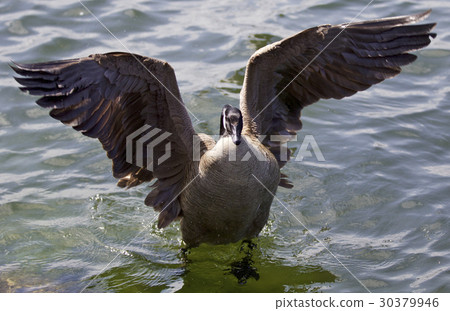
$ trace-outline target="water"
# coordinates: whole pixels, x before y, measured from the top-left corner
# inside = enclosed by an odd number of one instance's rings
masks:
[[[303,111],[304,135],[313,135],[327,161],[321,162],[310,156],[302,162],[291,162],[283,170],[296,185],[292,190],[279,189],[273,204],[270,218],[250,258],[240,244],[198,247],[185,256],[182,252],[178,223],[160,231],[155,224],[156,213],[142,203],[148,191],[147,185],[125,191],[116,187],[110,165],[99,143],[59,124],[32,102],[36,99],[18,92],[8,61],[31,62],[83,56],[95,53],[128,49],[133,52],[167,60],[175,68],[183,99],[188,107],[197,117],[196,130],[217,135],[220,108],[226,104],[237,105],[246,61],[257,48],[306,28],[325,23],[349,22],[367,4],[360,1],[140,1],[85,1],[86,5],[120,41],[113,38],[78,1],[5,1],[0,2],[0,83],[2,98],[0,112],[0,292],[154,292],[350,292],[445,292],[450,292],[449,179],[450,175],[449,108],[450,4],[446,1],[375,1],[359,17],[365,19],[421,12],[431,7],[434,11],[428,21],[438,22],[437,37],[428,48],[417,53],[420,58],[399,76],[348,99],[321,101]]]

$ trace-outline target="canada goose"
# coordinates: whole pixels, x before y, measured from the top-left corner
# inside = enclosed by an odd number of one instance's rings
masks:
[[[26,78],[14,78],[22,85],[21,90],[42,97],[35,102],[42,107],[51,109],[51,116],[87,136],[99,139],[113,164],[112,171],[120,187],[131,187],[157,179],[144,202],[159,212],[158,227],[164,228],[177,218],[181,220],[182,238],[188,246],[196,246],[202,243],[223,244],[256,237],[267,222],[270,206],[278,186],[293,187],[280,170],[289,159],[289,152],[275,136],[295,134],[302,126],[300,115],[303,108],[321,99],[347,97],[400,73],[401,67],[414,61],[417,56],[407,53],[427,46],[436,35],[430,32],[436,24],[406,25],[422,20],[430,14],[430,10],[420,14],[336,25],[324,25],[312,28],[258,50],[251,57],[247,64],[244,82],[240,96],[240,109],[226,105],[222,110],[220,129],[221,138],[217,143],[208,135],[196,133],[181,98],[174,71],[168,63],[152,58],[126,53],[116,52],[90,55],[89,57],[32,64],[14,64],[13,70]],[[136,140],[147,146],[153,146],[153,150],[133,145]],[[130,153],[136,153],[134,158],[130,161]],[[168,159],[161,161],[168,154]]]

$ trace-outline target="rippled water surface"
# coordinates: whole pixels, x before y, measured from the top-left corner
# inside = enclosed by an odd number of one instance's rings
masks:
[[[32,62],[84,56],[94,53],[128,49],[133,52],[166,60],[175,68],[184,102],[199,119],[195,130],[217,135],[221,107],[226,104],[237,105],[246,61],[257,48],[318,24],[348,22],[362,10],[367,1],[122,1],[83,1],[89,9],[116,36],[117,40],[77,1],[4,1],[0,2],[0,84],[1,92],[0,117],[0,292],[230,292],[365,292],[366,288],[374,292],[450,292],[449,216],[450,182],[450,76],[450,3],[446,1],[375,1],[361,14],[360,19],[416,13],[430,8],[434,10],[428,20],[438,22],[436,29],[438,36],[401,75],[345,100],[320,101],[304,110],[302,135],[313,135],[327,161],[321,162],[309,156],[301,162],[290,162],[283,170],[296,185],[292,190],[280,189],[272,206],[270,219],[252,251],[238,244],[222,246],[202,246],[183,255],[178,223],[159,231],[154,221],[156,213],[143,202],[149,187],[144,185],[130,190],[118,189],[111,174],[111,166],[99,144],[48,117],[47,111],[34,104],[34,98],[21,93],[8,65],[9,61]]]

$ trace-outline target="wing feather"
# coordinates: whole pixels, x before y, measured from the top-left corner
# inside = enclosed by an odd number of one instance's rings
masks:
[[[252,56],[247,65],[241,97],[240,107],[244,117],[244,131],[266,136],[263,142],[277,158],[281,168],[289,158],[281,159],[281,143],[270,142],[270,135],[294,135],[301,127],[300,115],[303,108],[321,99],[333,98],[338,99],[352,95],[401,72],[401,67],[414,61],[418,56],[408,53],[427,46],[436,35],[430,31],[435,27],[435,23],[409,25],[425,18],[430,14],[430,10],[416,15],[394,17],[342,25],[324,25],[312,28],[258,50]]]
[[[106,54],[98,54],[83,58],[32,64],[14,64],[13,68],[20,76],[15,80],[22,85],[21,90],[30,94],[43,97],[37,100],[37,104],[45,108],[51,108],[50,116],[73,128],[86,136],[99,139],[108,156],[113,162],[113,176],[120,179],[118,185],[122,187],[132,187],[157,177],[156,194],[147,199],[145,203],[164,213],[160,216],[159,227],[165,227],[179,215],[181,211],[177,196],[182,188],[192,153],[192,140],[195,133],[185,107],[182,103],[173,69],[166,62],[133,54],[115,52]],[[164,154],[166,144],[171,143],[171,157],[161,164],[153,163],[154,168],[151,172],[146,166],[142,167],[135,161],[127,162],[127,137],[146,125],[151,127],[134,138],[139,139],[151,130],[156,128],[172,134],[153,149],[153,158],[158,159]],[[142,154],[134,155],[145,163],[152,160],[146,148],[142,148]]]

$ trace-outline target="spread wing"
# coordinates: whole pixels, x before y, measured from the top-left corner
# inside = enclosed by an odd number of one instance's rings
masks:
[[[240,107],[244,117],[244,131],[248,131],[261,135],[267,135],[263,142],[273,152],[281,168],[289,160],[289,156],[283,160],[279,142],[269,140],[269,135],[293,135],[303,127],[299,119],[303,108],[321,99],[333,98],[338,99],[352,95],[386,79],[399,74],[402,66],[414,61],[417,56],[407,53],[427,46],[430,42],[430,37],[436,37],[430,32],[436,24],[407,25],[426,18],[431,10],[421,14],[381,19],[349,24],[318,26],[299,33],[293,36],[267,46],[254,53],[248,62],[241,97]]]
[[[33,64],[15,64],[12,68],[25,78],[15,78],[23,86],[21,90],[33,95],[43,96],[36,103],[45,108],[51,108],[50,115],[85,135],[99,140],[113,163],[113,176],[120,179],[118,185],[122,187],[131,187],[157,178],[154,188],[146,198],[146,203],[160,212],[158,226],[165,227],[181,213],[180,204],[176,198],[182,189],[187,167],[192,159],[192,140],[195,132],[181,98],[173,69],[165,62],[156,59],[125,53],[116,52],[105,54],[98,54],[83,58]],[[170,157],[165,161],[157,161],[169,153]]]

